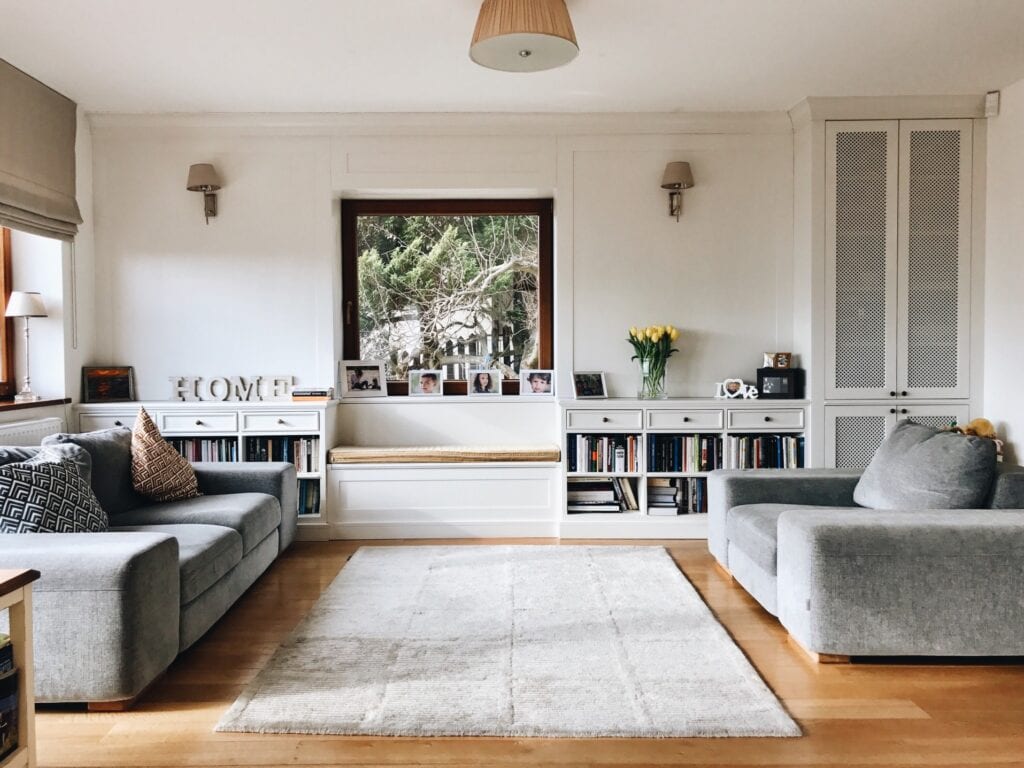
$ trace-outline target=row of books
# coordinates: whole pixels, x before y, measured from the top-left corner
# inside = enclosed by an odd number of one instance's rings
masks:
[[[320,480],[312,479],[299,480],[298,495],[298,515],[318,515],[320,510]]]
[[[647,514],[654,516],[672,516],[686,514],[707,513],[707,482],[705,478],[648,478],[647,483]]]
[[[639,471],[639,461],[641,446],[641,438],[637,435],[590,435],[579,434],[569,436],[567,443],[567,454],[568,472],[607,472],[634,473]]]
[[[613,513],[639,510],[638,496],[632,478],[608,477],[606,478],[569,478],[567,488],[567,510],[569,514],[590,513]]]
[[[783,435],[764,435],[726,436],[725,453],[725,467],[737,469],[758,468],[802,468],[804,464],[804,448],[805,442],[803,436]]]
[[[14,665],[13,648],[8,635],[0,633],[0,760],[17,749],[18,745],[18,683],[17,670]]]
[[[248,437],[246,441],[246,461],[282,461],[294,464],[298,473],[320,472],[320,437]]]
[[[726,436],[693,434],[685,435],[668,435],[657,434],[649,436],[648,455],[648,472],[684,472],[688,473],[707,472],[717,469],[776,468],[799,468],[804,466],[804,438],[800,436],[781,434],[730,435]]]
[[[334,398],[334,391],[333,387],[327,387],[325,388],[315,388],[293,389],[291,393],[291,401],[300,402],[328,401]]]
[[[234,438],[167,438],[168,443],[185,458],[190,461],[201,462],[235,462],[239,460],[238,451],[238,441]]]

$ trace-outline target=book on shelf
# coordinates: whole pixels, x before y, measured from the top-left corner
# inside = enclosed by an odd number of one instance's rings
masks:
[[[652,515],[667,516],[678,514],[694,514],[707,512],[707,479],[702,477],[684,477],[682,478],[649,478],[647,482],[647,512]]]
[[[619,503],[571,503],[566,505],[568,514],[591,513],[622,513]]]
[[[313,388],[293,389],[291,393],[291,399],[294,401],[327,401],[333,399],[334,390],[331,386],[324,388]]]
[[[636,494],[630,479],[620,477],[586,478],[568,477],[566,497],[567,508],[571,511],[634,511],[639,509]]]
[[[624,435],[570,434],[567,439],[566,449],[569,472],[628,473],[639,473],[639,450],[642,439],[637,435]]]
[[[320,481],[317,479],[303,479],[299,481],[299,499],[298,516],[318,515],[320,510]]]

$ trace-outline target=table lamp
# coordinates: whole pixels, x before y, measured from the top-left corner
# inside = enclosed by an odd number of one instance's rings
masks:
[[[24,317],[25,365],[24,387],[14,397],[14,402],[35,402],[42,398],[31,391],[30,382],[29,345],[30,341],[29,330],[29,317],[48,317],[46,309],[39,292],[32,292],[12,291],[8,300],[5,315],[9,317]]]

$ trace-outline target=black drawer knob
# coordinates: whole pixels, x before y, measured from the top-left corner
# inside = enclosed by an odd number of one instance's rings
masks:
[[[889,412],[892,414],[896,414],[897,413],[897,409],[895,408],[891,408]]]
[[[772,417],[769,416],[765,416],[764,419],[765,422],[770,422],[772,421]]]
[[[605,416],[601,418],[603,423],[607,423],[610,421],[609,417]]]
[[[686,423],[690,421],[690,418],[687,416],[682,417],[682,422]]]
[[[892,397],[896,397],[897,393],[894,391],[890,391],[890,396]]]
[[[908,413],[908,409],[904,408],[900,409],[900,411],[901,414],[906,414]]]
[[[203,425],[203,421],[198,419],[196,420],[195,421],[195,425],[199,426]]]
[[[124,425],[122,423],[120,420],[115,420],[114,423],[114,425],[119,427]]]

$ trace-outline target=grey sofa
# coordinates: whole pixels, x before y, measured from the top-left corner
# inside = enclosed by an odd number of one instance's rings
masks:
[[[719,470],[709,476],[709,549],[719,564],[767,610],[777,618],[799,645],[815,654],[842,656],[900,655],[997,656],[1024,654],[1024,483],[1024,468],[1001,466],[983,510],[872,510],[856,506],[852,495],[861,473],[841,470]]]
[[[295,466],[285,463],[211,463],[194,465],[202,496],[177,502],[149,503],[132,492],[121,449],[130,444],[130,432],[123,430],[111,435],[114,445],[99,451],[88,448],[92,458],[92,486],[112,522],[109,533],[41,533],[0,535],[0,562],[5,567],[32,567],[42,574],[34,589],[33,619],[35,635],[36,697],[39,702],[127,702],[137,696],[182,652],[198,641],[295,538],[297,519],[297,494]],[[37,449],[16,449],[17,454]]]

